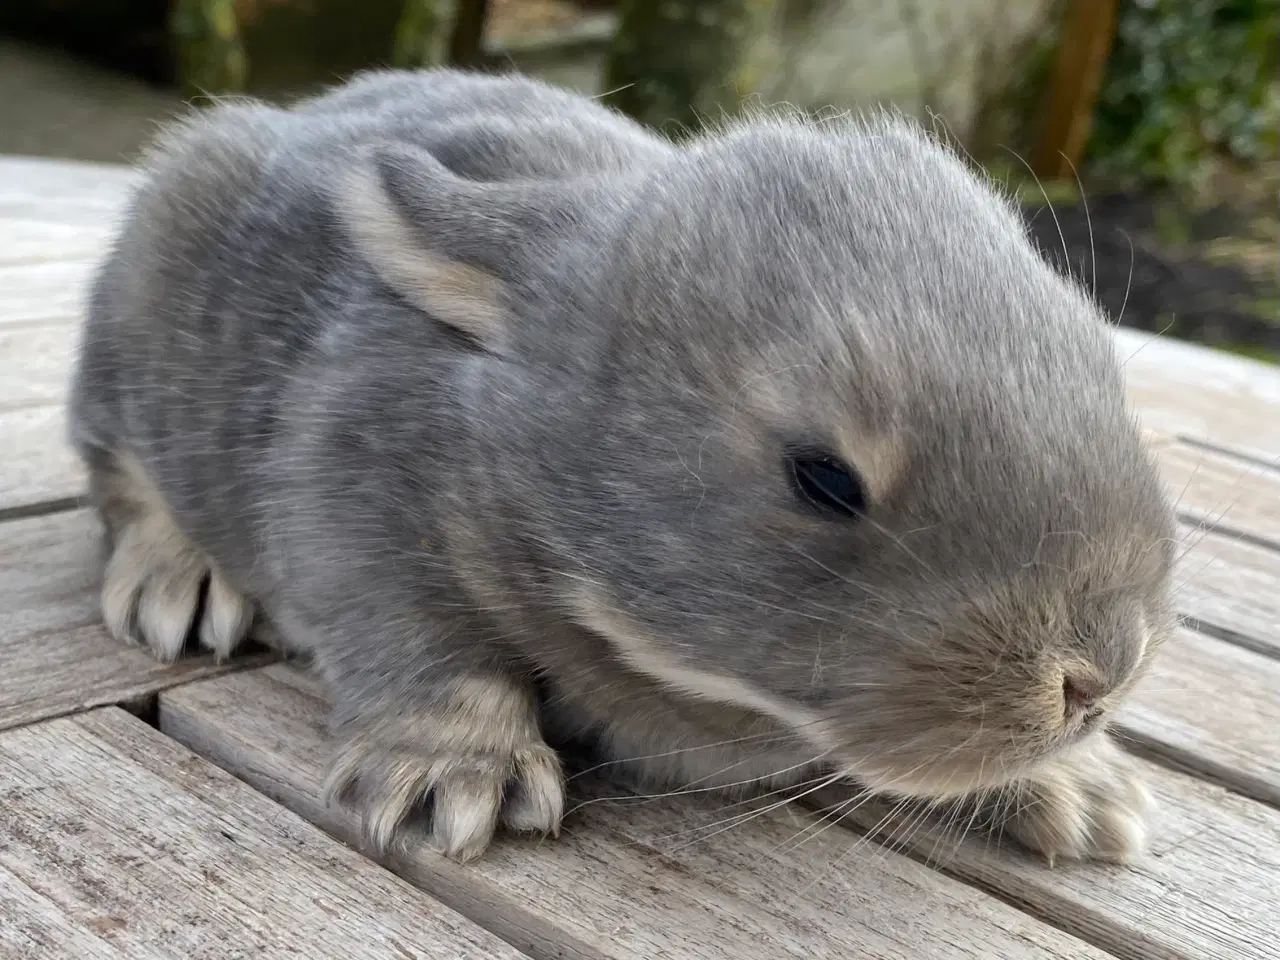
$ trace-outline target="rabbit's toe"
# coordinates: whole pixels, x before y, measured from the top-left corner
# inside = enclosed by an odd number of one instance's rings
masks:
[[[473,860],[488,849],[499,823],[515,832],[557,836],[565,808],[565,787],[559,756],[541,739],[534,717],[505,716],[496,707],[505,700],[514,709],[520,698],[482,695],[462,704],[422,704],[396,710],[348,739],[331,769],[326,797],[349,807],[359,816],[365,843],[383,852],[395,841],[402,825],[420,808],[429,814],[431,844],[445,855],[461,861]],[[488,712],[474,709],[481,703],[488,705]]]
[[[171,662],[181,655],[193,634],[201,646],[214,652],[220,659],[230,656],[247,636],[253,615],[251,603],[225,579],[208,558],[178,529],[164,505],[147,500],[138,503],[128,522],[115,532],[112,552],[105,569],[101,597],[102,612],[109,631],[119,640],[148,647],[159,661]]]
[[[1100,740],[1097,744],[1046,766],[1035,777],[1012,786],[1007,808],[1011,812],[1000,826],[1022,844],[1044,855],[1051,864],[1058,859],[1127,862],[1139,856],[1146,847],[1154,801],[1128,758],[1108,741]]]

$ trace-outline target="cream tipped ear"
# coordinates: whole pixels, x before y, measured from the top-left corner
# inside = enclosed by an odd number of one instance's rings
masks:
[[[387,194],[378,164],[361,165],[347,177],[336,198],[337,210],[354,244],[388,285],[439,321],[492,349],[504,340],[510,319],[504,282],[488,271],[461,261],[448,258],[424,244]],[[424,177],[424,188],[448,191],[452,175],[441,166],[438,177]]]

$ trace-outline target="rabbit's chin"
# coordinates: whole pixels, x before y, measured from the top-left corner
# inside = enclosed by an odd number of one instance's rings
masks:
[[[910,762],[892,764],[852,760],[844,766],[846,777],[877,793],[926,800],[951,800],[1001,787],[1024,778],[1057,755],[1073,741],[1065,739],[1036,751],[1023,751],[1016,755],[1004,756],[977,753],[965,754],[954,752],[948,757],[943,749],[933,758],[918,756]]]
[[[664,654],[662,645],[624,614],[616,610],[591,584],[581,583],[566,597],[578,623],[605,639],[624,665],[673,693],[704,702],[728,704],[765,716],[814,749],[813,759],[836,772],[834,776],[854,781],[876,792],[932,800],[946,800],[1005,785],[1025,775],[1071,742],[1067,737],[1047,737],[1040,745],[1002,753],[975,749],[962,751],[942,736],[934,744],[922,742],[909,750],[891,744],[881,751],[869,746],[856,721],[843,724],[836,714],[783,700],[739,679],[688,666]],[[987,743],[995,743],[991,730],[986,732]],[[862,704],[861,710],[875,710],[870,704]]]

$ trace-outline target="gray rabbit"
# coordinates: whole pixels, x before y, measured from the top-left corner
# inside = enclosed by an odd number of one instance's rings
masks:
[[[1129,858],[1143,849],[1149,798],[1104,727],[1171,629],[1172,510],[1128,406],[1107,324],[1084,294],[1041,261],[1012,205],[921,129],[888,113],[816,123],[780,112],[758,113],[676,146],[591,100],[525,78],[435,71],[374,71],[290,109],[228,101],[169,128],[147,156],[145,180],[94,285],[74,386],[72,428],[107,535],[102,610],[111,632],[170,661],[191,641],[226,657],[262,622],[285,648],[310,653],[331,691],[337,749],[328,794],[359,811],[369,843],[383,849],[425,799],[439,849],[462,860],[482,854],[497,828],[556,834],[565,805],[562,763],[547,741],[590,737],[629,775],[654,785],[762,792],[844,775],[873,790],[987,811],[1009,835],[1052,857]]]

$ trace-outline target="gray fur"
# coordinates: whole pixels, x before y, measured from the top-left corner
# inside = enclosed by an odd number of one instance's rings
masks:
[[[335,728],[345,744],[332,789],[358,805],[380,845],[425,792],[437,797],[436,842],[461,858],[482,852],[496,822],[554,833],[564,804],[559,775],[538,731],[590,736],[650,783],[770,787],[840,770],[882,790],[940,798],[1040,785],[1106,841],[1066,828],[1023,829],[1049,854],[1113,856],[1132,791],[1073,788],[1070,769],[1096,782],[1100,732],[1063,708],[1063,672],[1097,686],[1110,707],[1129,690],[1170,626],[1171,512],[1128,407],[1105,321],[1084,294],[1041,262],[1010,205],[917,127],[888,115],[815,124],[783,114],[757,115],[676,147],[594,102],[529,80],[429,71],[372,73],[291,110],[228,103],[170,130],[147,159],[148,176],[95,286],[75,387],[72,429],[112,539],[136,527],[140,501],[169,539],[114,587],[113,602],[158,609],[176,528],[200,564],[254,606],[287,646],[311,652],[333,691]],[[865,521],[836,523],[798,508],[781,466],[786,443],[810,443],[844,454],[865,473],[873,500]],[[136,616],[118,631],[158,646]],[[134,463],[163,503],[129,486]]]

